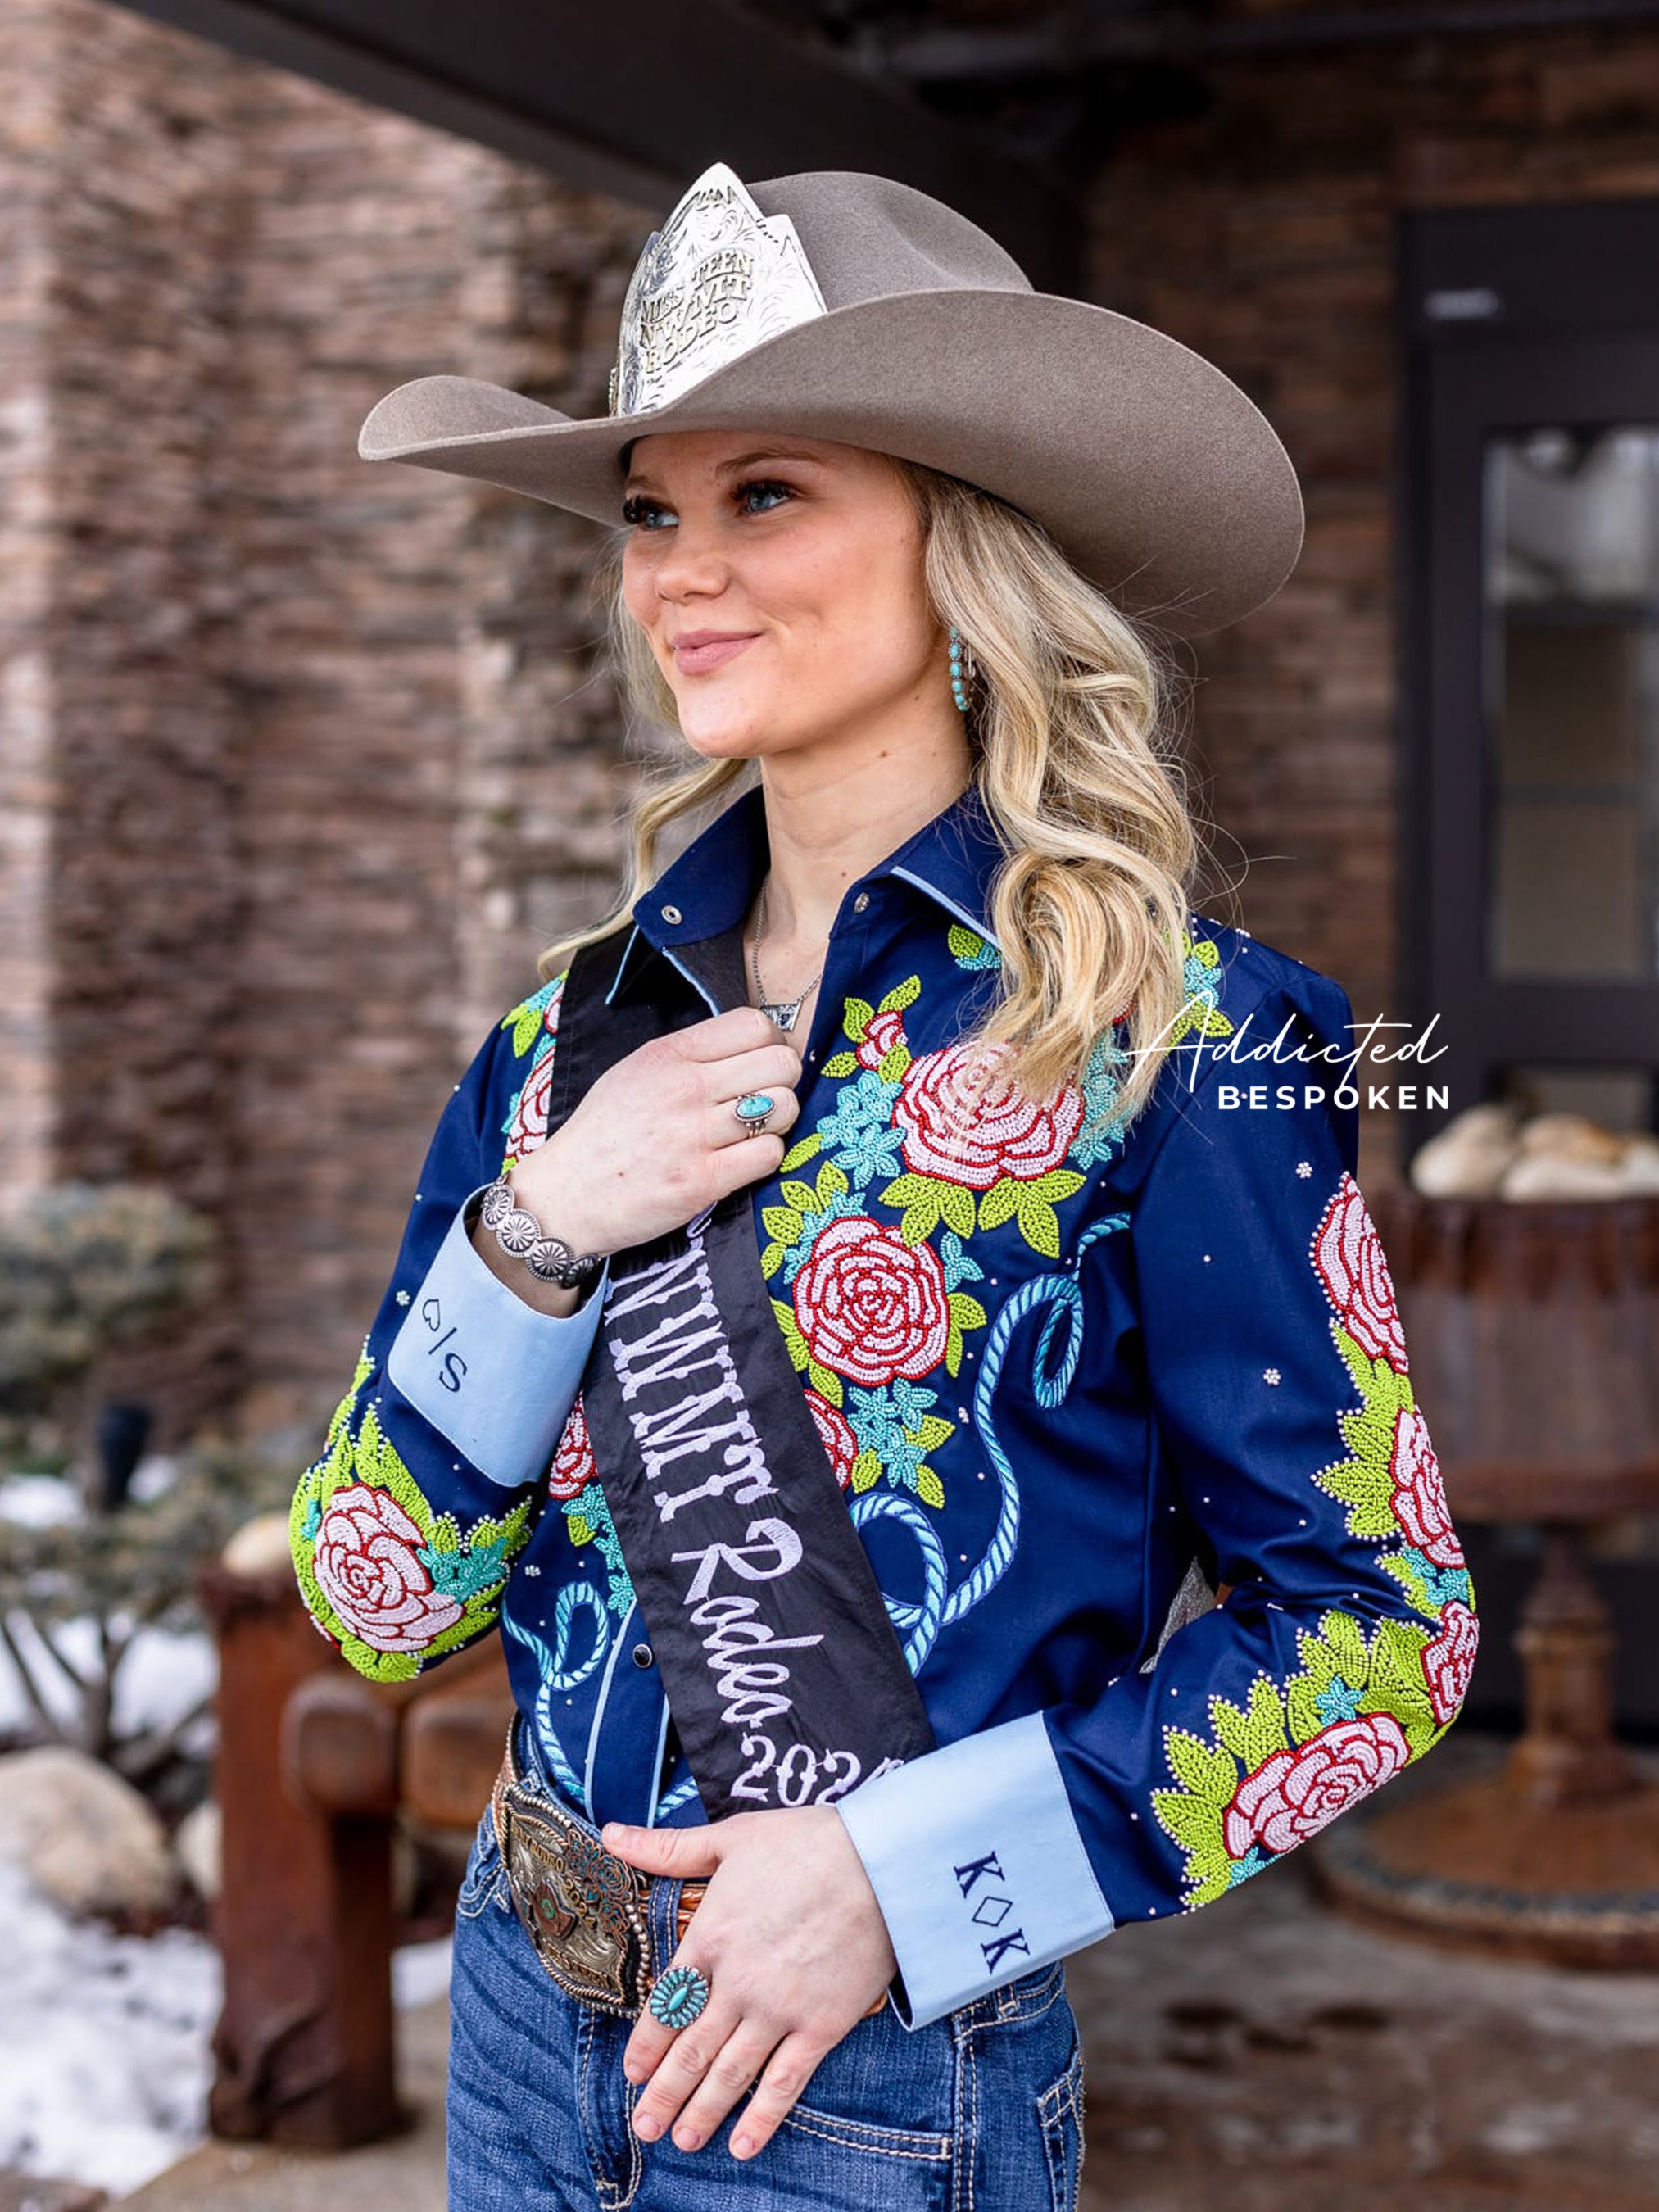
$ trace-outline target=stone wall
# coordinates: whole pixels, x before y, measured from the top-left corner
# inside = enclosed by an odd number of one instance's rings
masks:
[[[1224,367],[1263,409],[1284,441],[1303,483],[1309,526],[1291,579],[1257,615],[1193,648],[1200,676],[1194,750],[1218,829],[1216,879],[1243,884],[1233,905],[1211,897],[1206,906],[1338,977],[1361,1018],[1403,1017],[1395,996],[1397,708],[1393,584],[1396,418],[1395,222],[1402,210],[1659,194],[1659,28],[1627,27],[1505,38],[1426,40],[1285,55],[1218,70],[1214,106],[1201,118],[1139,131],[1118,144],[1093,196],[1090,258],[1096,300],[1163,328]],[[1384,1181],[1397,1169],[1392,1117],[1364,1115],[1361,1176]],[[1280,1],[1236,0],[1223,14],[1295,13]]]

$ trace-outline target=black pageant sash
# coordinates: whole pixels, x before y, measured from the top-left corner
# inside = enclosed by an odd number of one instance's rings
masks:
[[[708,1816],[825,1801],[934,1746],[926,1711],[783,1340],[760,1268],[750,1182],[668,1237],[612,1255],[601,1322],[582,1379],[582,1403],[597,1472],[661,1674],[671,1711]],[[641,940],[632,957],[647,963],[611,1006],[605,1000],[619,966],[617,938],[577,950],[561,999],[549,1127],[558,1127],[605,1070],[653,1037],[708,1018],[708,1009],[675,965]],[[720,1006],[744,1004],[739,935],[686,950],[713,967]]]

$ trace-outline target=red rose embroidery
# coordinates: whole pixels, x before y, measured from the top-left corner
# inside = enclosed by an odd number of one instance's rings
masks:
[[[814,1389],[808,1387],[804,1395],[840,1486],[844,1490],[849,1486],[853,1466],[860,1450],[855,1433],[841,1412]]]
[[[1407,1373],[1408,1364],[1396,1298],[1382,1242],[1357,1182],[1346,1170],[1319,1223],[1314,1239],[1314,1261],[1344,1325],[1370,1357],[1384,1358],[1398,1373]]]
[[[1241,1783],[1224,1815],[1224,1838],[1230,1856],[1241,1861],[1257,1845],[1283,1854],[1312,1837],[1353,1804],[1389,1781],[1406,1765],[1411,1755],[1403,1733],[1392,1716],[1377,1714],[1330,1724],[1299,1747],[1273,1753]]]
[[[993,1096],[991,1077],[976,1101],[973,1084],[962,1082],[975,1060],[971,1048],[961,1044],[921,1056],[905,1071],[893,1119],[906,1133],[902,1149],[908,1169],[975,1189],[987,1189],[1004,1176],[1034,1181],[1060,1164],[1075,1139],[1085,1117],[1085,1102],[1079,1086],[1068,1081],[1048,1105],[1027,1100],[1011,1088]],[[996,1047],[986,1055],[992,1065],[1001,1059],[1007,1048]]]
[[[1450,1601],[1443,1612],[1439,1633],[1422,1649],[1421,1663],[1433,1713],[1438,1724],[1446,1725],[1455,1717],[1465,1699],[1479,1645],[1480,1626],[1473,1611],[1459,1601]]]
[[[1465,1555],[1451,1520],[1437,1455],[1425,1419],[1418,1411],[1401,1411],[1396,1416],[1390,1471],[1395,1516],[1412,1542],[1434,1565],[1457,1570],[1465,1565]]]
[[[888,1052],[905,1041],[902,1011],[890,1008],[873,1016],[857,1048],[857,1058],[863,1067],[876,1070]]]
[[[579,1393],[566,1423],[550,1471],[550,1494],[556,1501],[567,1502],[578,1497],[589,1482],[597,1480],[596,1462],[592,1449],[582,1398]]]
[[[555,1054],[550,1048],[532,1068],[513,1111],[508,1130],[509,1152],[514,1159],[521,1159],[545,1142],[548,1133],[548,1121]]]
[[[817,1236],[793,1280],[793,1297],[795,1319],[817,1362],[866,1385],[925,1376],[943,1358],[949,1335],[949,1307],[942,1263],[930,1244],[908,1245],[896,1232],[864,1214],[835,1218]]]
[[[321,1517],[314,1553],[316,1579],[339,1620],[361,1642],[384,1652],[420,1652],[462,1616],[464,1607],[455,1600],[435,1593],[430,1575],[417,1554],[423,1540],[416,1524],[386,1492],[360,1484],[336,1492]]]

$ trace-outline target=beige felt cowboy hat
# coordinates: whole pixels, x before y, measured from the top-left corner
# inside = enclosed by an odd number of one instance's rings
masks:
[[[990,235],[941,202],[891,179],[852,171],[808,172],[744,185],[722,163],[695,182],[642,251],[628,289],[607,415],[575,420],[524,394],[464,376],[426,376],[398,386],[374,405],[360,431],[359,453],[482,480],[611,524],[618,523],[627,447],[635,436],[673,430],[750,428],[859,445],[930,465],[991,491],[1039,522],[1074,565],[1123,608],[1178,637],[1212,632],[1256,609],[1284,583],[1301,550],[1304,507],[1285,449],[1257,406],[1216,366],[1166,334],[1115,312],[1034,288]]]

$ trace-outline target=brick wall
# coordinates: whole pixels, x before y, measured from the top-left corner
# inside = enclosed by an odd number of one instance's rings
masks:
[[[1396,1000],[1395,672],[1392,578],[1396,408],[1395,222],[1403,210],[1659,194],[1659,29],[1624,28],[1500,39],[1449,39],[1288,55],[1218,70],[1208,114],[1135,132],[1117,146],[1091,201],[1090,263],[1097,300],[1163,328],[1223,366],[1267,413],[1298,470],[1309,514],[1305,546],[1291,578],[1264,610],[1193,649],[1201,681],[1194,728],[1224,876],[1244,878],[1236,906],[1206,904],[1344,982],[1360,1019],[1402,1017]],[[1382,1181],[1397,1170],[1392,1117],[1365,1115],[1361,1176]],[[1294,9],[1233,4],[1224,14],[1294,13]]]

